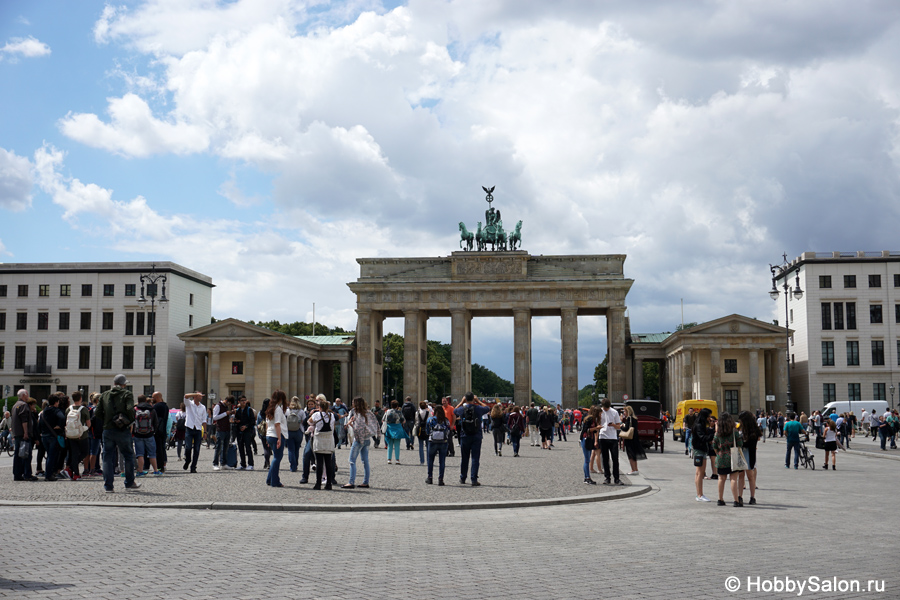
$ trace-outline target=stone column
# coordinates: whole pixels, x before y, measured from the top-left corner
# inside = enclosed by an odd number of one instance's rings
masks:
[[[531,366],[531,309],[513,309],[514,323],[514,402],[520,406],[526,405],[531,402],[532,379]]]
[[[634,378],[633,391],[635,399],[644,399],[643,371],[643,359],[637,357],[634,361]]]
[[[366,399],[371,406],[375,400],[381,400],[383,395],[382,366],[381,354],[383,349],[382,334],[383,315],[379,312],[366,309],[357,309],[358,318],[356,339],[357,345],[356,387],[359,395]],[[310,393],[318,393],[318,391],[310,391]]]
[[[194,378],[195,362],[195,355],[193,351],[185,351],[185,379],[184,386],[185,394],[196,391]],[[168,401],[173,402],[173,398]]]
[[[682,350],[682,399],[685,400],[691,399],[693,395],[692,378],[692,352],[690,348]]]
[[[750,412],[755,414],[755,410],[760,407],[759,362],[759,354],[758,350],[749,350],[749,396]]]
[[[719,414],[723,412],[721,378],[721,367],[722,363],[721,358],[720,348],[716,347],[710,347],[710,365],[711,387],[711,399],[717,403]]]
[[[452,398],[457,402],[468,390],[467,374],[471,368],[468,361],[470,340],[468,338],[470,313],[463,309],[451,309],[451,388],[450,393]]]
[[[349,387],[349,360],[342,360],[340,363],[340,396],[348,405],[352,399],[349,396],[350,392]]]
[[[208,379],[209,381],[207,365],[208,367],[208,352],[195,353],[195,381],[196,391],[208,391]]]
[[[211,351],[209,354],[209,390],[215,390],[217,397],[224,397],[219,388],[220,372],[220,351]]]
[[[255,351],[250,351],[245,351],[244,371],[245,383],[244,393],[252,405],[255,399]],[[256,403],[257,407],[262,403]]]
[[[404,333],[404,393],[411,398],[414,403],[427,399],[427,384],[423,385],[423,375],[426,369],[426,348],[424,344],[426,321],[427,317],[424,312],[417,310],[404,311],[405,322]]]
[[[299,396],[298,385],[298,356],[292,353],[289,357],[289,386],[288,397]]]
[[[279,388],[285,393],[289,400],[290,398],[289,390],[290,372],[290,355],[284,351],[281,356],[281,375]]]
[[[313,393],[319,395],[317,394],[323,393],[320,387],[320,361],[316,359],[313,359],[311,364],[312,376],[312,385]],[[333,397],[328,400],[333,402]]]
[[[561,403],[563,407],[573,409],[577,407],[578,401],[578,331],[577,308],[563,308],[561,312],[561,351],[562,373]]]
[[[625,307],[608,308],[607,316],[609,365],[608,370],[608,397],[613,402],[622,402],[626,390],[625,323],[624,315]]]
[[[272,392],[280,387],[281,377],[281,351],[271,351],[271,372],[269,389],[265,391],[265,397],[271,397]]]
[[[312,382],[312,362],[310,358],[302,358],[304,365],[303,369],[304,375],[304,382],[303,386],[305,395],[313,395]]]

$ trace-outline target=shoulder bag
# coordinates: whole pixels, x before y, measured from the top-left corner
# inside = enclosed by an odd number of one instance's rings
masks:
[[[334,452],[335,447],[334,438],[334,434],[331,426],[332,416],[328,414],[328,421],[325,420],[325,414],[320,412],[320,417],[322,421],[322,428],[318,431],[314,433],[313,444],[313,452],[316,454],[330,454]]]
[[[736,443],[735,433],[733,430],[733,445],[730,450],[731,456],[731,467],[732,471],[742,471],[749,470],[749,466],[748,464],[742,448],[737,446]]]
[[[633,421],[630,418],[628,422],[629,423],[629,427],[626,432],[620,434],[620,439],[627,440],[633,439],[635,432],[636,428]]]

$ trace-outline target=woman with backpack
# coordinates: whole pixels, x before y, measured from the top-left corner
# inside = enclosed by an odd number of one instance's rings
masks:
[[[420,464],[425,465],[425,459],[427,440],[426,424],[431,415],[426,401],[419,401],[419,407],[416,412],[413,430],[416,438],[418,439],[419,445]]]
[[[287,444],[290,472],[297,472],[301,449],[303,448],[304,434],[303,423],[306,418],[305,411],[301,408],[299,398],[295,396],[291,399],[289,407],[285,414],[287,425]]]
[[[734,507],[743,507],[743,501],[738,492],[738,476],[740,472],[731,461],[731,449],[735,447],[742,448],[743,442],[734,425],[734,421],[730,414],[725,411],[718,420],[716,434],[713,441],[713,449],[716,454],[716,470],[719,475],[718,488],[718,506],[725,506],[726,504],[723,498],[725,483],[725,475],[729,476]]]
[[[265,412],[266,420],[266,439],[272,454],[272,458],[266,481],[266,484],[272,487],[283,487],[279,475],[279,469],[288,435],[288,427],[285,412],[287,405],[286,394],[280,390],[274,390],[270,402]]]
[[[257,432],[261,440],[264,451],[264,469],[268,470],[270,467],[271,450],[267,442],[266,436],[267,432],[266,417],[267,410],[271,400],[267,397],[263,402],[260,410],[257,415],[257,422],[256,424]]]
[[[336,425],[336,418],[330,411],[331,406],[323,394],[319,394],[317,398],[318,404],[318,410],[312,414],[309,420],[310,424],[308,432],[312,437],[313,450],[316,461],[316,482],[312,489],[321,491],[323,475],[325,476],[325,490],[332,490],[335,482],[335,472],[333,456],[335,443],[334,436]]]
[[[707,502],[711,501],[703,494],[703,482],[705,475],[707,457],[713,455],[712,442],[715,436],[715,431],[709,425],[712,412],[709,408],[702,408],[696,419],[691,434],[691,441],[695,471],[696,501],[701,502]]]
[[[760,439],[764,439],[764,433],[759,428],[757,422],[749,411],[741,411],[738,416],[738,420],[740,423],[740,432],[743,443],[743,450],[748,467],[748,469],[741,472],[738,478],[738,484],[742,496],[743,486],[743,480],[745,475],[750,489],[750,494],[749,505],[756,505],[755,493],[756,489],[756,457],[757,445]]]
[[[519,407],[513,404],[511,407],[506,419],[506,426],[515,457],[519,457],[519,449],[522,436],[526,429],[525,419],[521,412]]]
[[[540,432],[542,449],[551,449],[553,440],[554,426],[556,420],[554,410],[545,408],[541,412],[538,419],[538,423]]]
[[[506,416],[500,403],[498,402],[493,406],[489,415],[493,437],[495,454],[502,457],[502,450],[504,443],[506,431],[505,424]]]
[[[357,471],[356,460],[361,456],[364,469],[364,482],[357,487],[364,488],[369,488],[370,471],[369,454],[369,447],[371,443],[371,439],[378,431],[378,423],[375,415],[370,412],[365,401],[362,397],[355,397],[352,401],[352,407],[347,419],[348,432],[349,440],[351,444],[349,460],[350,471],[348,483],[341,487],[345,489],[354,489]]]
[[[831,455],[832,461],[832,470],[836,470],[836,456],[838,440],[836,422],[830,418],[825,420],[824,439],[825,461],[823,470],[828,471],[828,464],[829,454]]]
[[[182,451],[185,439],[186,421],[186,408],[184,403],[182,402],[178,411],[175,416],[174,437],[176,445],[178,460],[182,461]]]
[[[590,473],[595,472],[592,468],[595,458],[599,461],[598,445],[597,441],[599,428],[599,406],[591,406],[591,408],[588,416],[584,418],[581,431],[580,443],[583,451],[584,461],[583,465],[584,475],[584,484],[596,485],[596,481],[591,478]]]
[[[434,416],[430,417],[426,424],[426,431],[428,438],[428,461],[427,465],[428,471],[426,484],[433,484],[433,470],[435,457],[437,456],[439,460],[439,470],[438,485],[443,487],[444,481],[445,463],[449,445],[449,440],[452,433],[450,427],[450,423],[446,416],[445,411],[439,407],[434,412]]]
[[[400,441],[408,438],[403,426],[406,421],[399,409],[399,402],[396,400],[391,400],[391,407],[385,414],[383,419],[382,430],[387,448],[387,460],[388,464],[392,464],[391,456],[393,451],[396,457],[396,464],[400,464]]]

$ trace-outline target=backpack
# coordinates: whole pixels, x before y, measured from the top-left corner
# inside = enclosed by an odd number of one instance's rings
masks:
[[[152,435],[155,433],[153,428],[151,411],[147,410],[137,410],[135,417],[135,428],[134,432],[136,435],[147,436]]]
[[[508,429],[511,436],[517,436],[521,434],[522,430],[521,425],[521,421],[522,417],[517,413],[513,413],[508,420]]]
[[[413,421],[415,418],[415,414],[416,410],[412,403],[406,403],[402,406],[401,411],[403,416],[406,421]]]
[[[97,414],[96,406],[91,410],[90,421],[90,426],[93,438],[98,440],[102,439],[103,428],[103,424],[102,420],[98,414]]]
[[[463,412],[460,422],[463,432],[467,435],[476,435],[480,429],[478,416],[477,417],[474,405],[467,404]]]
[[[71,439],[79,439],[86,430],[89,428],[81,423],[81,417],[83,406],[78,407],[77,409],[73,406],[68,409],[66,418],[65,431],[66,438]]]
[[[184,432],[186,429],[186,416],[182,411],[177,418],[175,423],[175,427],[178,432]]]
[[[301,426],[299,413],[295,411],[290,410],[286,416],[287,425],[288,431],[296,431],[300,430]]]
[[[417,412],[417,416],[419,417],[419,424],[418,429],[416,433],[416,437],[422,440],[426,440],[428,438],[427,431],[427,423],[429,416],[427,410],[423,409],[426,417],[422,418],[422,411]]]
[[[427,440],[432,443],[447,443],[449,439],[449,428],[446,421],[440,422],[436,420],[432,427],[431,432]]]

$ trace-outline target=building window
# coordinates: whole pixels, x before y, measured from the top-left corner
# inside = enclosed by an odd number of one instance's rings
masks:
[[[900,274],[895,274],[893,275],[894,287],[900,287]]]
[[[64,330],[69,330],[70,326],[70,312],[59,312],[59,330],[63,331]]]
[[[65,385],[57,385],[56,390],[59,393],[63,393],[61,394],[67,395],[67,386]]]
[[[858,341],[846,341],[847,359],[847,366],[859,366],[859,346]]]
[[[17,315],[17,330],[21,331],[27,329],[27,312],[18,312]]]
[[[189,327],[193,328],[193,315],[189,315]]]
[[[155,368],[155,354],[156,346],[145,346],[144,364],[144,368],[147,369]]]
[[[144,385],[143,388],[143,394],[148,397],[151,397],[154,392],[154,386],[148,385]]]
[[[136,335],[140,336],[144,335],[144,329],[145,313],[141,312],[136,314]]]
[[[0,297],[7,297],[7,285],[0,285]]]
[[[134,312],[126,312],[125,333],[126,336],[134,335]]]
[[[115,288],[114,284],[103,284],[103,296],[106,297],[114,297],[114,288]]]
[[[790,309],[789,314],[789,323],[793,323],[794,322],[793,309]]]
[[[79,364],[78,368],[84,370],[90,369],[90,346],[79,346]]]
[[[39,287],[39,297],[49,297],[50,293],[49,292],[49,284],[40,284]]]
[[[155,319],[156,313],[152,312],[147,313],[147,335],[155,335]]]
[[[900,323],[900,304],[896,304],[895,307],[895,323]]]
[[[243,361],[232,361],[232,375],[243,375]]]
[[[80,330],[91,330],[91,312],[82,312],[80,315]]]
[[[112,330],[113,326],[114,314],[111,312],[103,312],[102,315],[102,330]]]
[[[883,340],[871,340],[872,356],[872,366],[882,366],[885,364],[884,359],[884,344]]]
[[[39,370],[44,370],[47,365],[47,348],[46,344],[41,346],[37,346],[36,359],[36,365]]]
[[[879,401],[878,400],[882,401],[886,400],[886,383],[873,383],[873,400]]]
[[[844,330],[844,322],[843,303],[839,302],[834,302],[834,330]]]
[[[68,346],[60,345],[57,351],[57,369],[64,370],[68,369]]]
[[[125,284],[125,294],[123,294],[127,297],[134,297],[136,294],[136,285],[134,284]]]
[[[189,295],[189,306],[193,306],[194,304],[194,295],[195,294],[191,293]]]
[[[25,358],[26,348],[23,346],[16,346],[15,350],[14,365],[14,369],[24,369],[25,365]]]
[[[822,341],[822,366],[834,366],[834,341]]]
[[[870,307],[870,324],[879,324],[883,322],[882,315],[882,304],[871,304]]]
[[[855,303],[851,302],[846,302],[846,314],[847,330],[857,330],[856,320],[856,316]]]
[[[724,405],[725,411],[732,415],[736,415],[740,413],[739,404],[739,390],[732,390],[726,389],[724,392]]]
[[[101,346],[101,361],[100,368],[104,370],[112,369],[112,346]]]
[[[0,331],[4,331],[6,328],[6,313],[4,312],[0,312]]]
[[[49,324],[49,312],[38,312],[38,322],[37,326],[38,330],[48,330]]]
[[[825,303],[821,303],[821,308],[822,330],[832,330],[831,309],[831,303]]]
[[[848,383],[848,400],[852,402],[856,402],[861,401],[861,383]]]
[[[881,288],[881,279],[880,274],[870,274],[868,277],[869,288]]]
[[[18,296],[21,297],[28,297],[28,285],[20,285],[22,284],[18,285]]]
[[[830,289],[832,286],[832,281],[831,276],[827,275],[819,275],[819,287],[822,289]]]
[[[1,345],[0,346],[0,370],[3,370],[5,367],[5,346]]]
[[[836,401],[836,384],[832,383],[823,383],[823,399],[825,404]]]
[[[737,359],[724,359],[724,373],[737,373]]]
[[[70,297],[71,295],[71,284],[61,284],[60,287],[60,296],[63,297]]]
[[[132,370],[134,363],[134,346],[123,346],[123,362],[122,366],[123,370]]]
[[[844,275],[844,288],[856,288],[856,275]]]
[[[82,294],[81,292],[82,297],[91,297],[92,295],[92,284],[82,284],[81,288],[82,290]]]
[[[101,385],[99,389],[99,393],[102,394],[105,392],[110,390],[112,386],[108,385]]]

